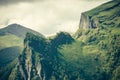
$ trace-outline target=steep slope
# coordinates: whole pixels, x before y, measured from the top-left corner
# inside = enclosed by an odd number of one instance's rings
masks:
[[[26,35],[26,37],[24,41],[24,45],[25,43],[23,52],[19,57],[19,62],[16,67],[12,72],[10,76],[9,75],[9,80],[19,79],[30,80],[45,80],[43,79],[47,80],[51,80],[50,79],[52,80],[53,77],[57,79],[62,79],[64,78],[59,76],[63,76],[58,69],[62,67],[60,64],[60,57],[58,56],[61,56],[57,50],[57,47],[64,44],[71,44],[69,43],[73,42],[73,38],[67,33],[61,32],[57,34],[57,36],[50,40],[48,40],[39,36],[29,33]],[[58,42],[58,44],[55,43]],[[14,74],[17,73],[17,75]],[[66,40],[63,40],[64,39]]]
[[[111,27],[120,27],[120,22],[119,24],[120,18],[120,1],[118,0],[113,0],[115,1],[111,1],[102,5],[98,6],[98,7],[86,12],[82,13],[81,16],[79,27],[80,28],[76,34],[76,38],[77,38],[81,35],[81,31],[80,30],[82,29],[87,30],[93,28],[91,29],[95,28],[100,27],[98,28]]]
[[[8,35],[0,36],[0,50],[8,47],[19,46],[23,47],[22,46],[23,44],[23,39],[11,34]]]
[[[19,56],[19,54],[23,51],[19,49],[21,48],[18,46],[13,46],[15,47],[10,47],[0,50],[0,58],[1,56],[0,61],[0,67],[3,66],[8,63],[15,59],[15,58]]]
[[[97,78],[101,80],[119,80],[120,76],[119,74],[120,70],[120,36],[120,2],[119,0],[113,0],[115,1],[111,1],[100,6],[89,11],[82,13],[80,22],[78,31],[76,32],[75,37],[78,41],[80,41],[84,42],[85,45],[81,48],[83,48],[82,53],[86,55],[86,53],[92,54],[90,53],[97,53],[95,54],[100,56],[97,56],[97,60],[95,57],[95,61],[96,59],[97,61],[102,62],[102,63],[101,67],[98,67],[98,69],[102,69],[102,74],[101,72],[97,72],[101,74],[102,75],[97,77]],[[90,48],[91,46],[91,50]],[[94,78],[93,80],[95,80]],[[69,47],[68,48],[69,50]],[[96,52],[93,52],[94,51]]]
[[[10,24],[12,25],[8,25],[7,27],[0,29],[0,69],[2,72],[2,69],[17,58],[20,54],[21,52],[22,54],[23,44],[24,38],[27,32],[31,32],[37,35],[44,37],[43,35],[37,32],[30,29],[29,29],[17,24]]]

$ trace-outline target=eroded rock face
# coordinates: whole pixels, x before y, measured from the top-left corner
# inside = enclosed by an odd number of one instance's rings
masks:
[[[82,12],[81,17],[79,25],[79,28],[87,29],[96,28],[97,26],[97,21],[94,21],[93,18],[92,20],[90,16],[86,15],[83,13]]]
[[[9,79],[16,80],[22,80],[20,79],[25,80],[43,80],[45,78],[45,74],[46,74],[43,67],[43,63],[44,57],[42,53],[43,49],[45,46],[45,42],[44,38],[28,33],[26,36],[25,40],[24,41],[24,48],[23,52],[18,58],[18,63],[15,68],[12,72],[10,77],[9,78]],[[13,73],[16,73],[14,77],[11,75],[15,74]],[[38,49],[35,49],[36,48]],[[12,79],[11,77],[12,76]]]
[[[30,80],[34,79],[37,80],[35,79],[39,80],[43,80],[44,77],[45,79],[45,74],[46,74],[44,70],[42,61],[44,60],[43,51],[45,47],[45,43],[46,45],[44,38],[41,37],[40,39],[39,36],[36,36],[32,34],[27,34],[26,37],[24,44],[24,50],[22,56],[19,57],[19,66],[21,66],[20,68],[22,75],[24,78],[24,80]],[[22,61],[22,65],[21,63]]]
[[[26,37],[24,41],[24,48],[23,53],[19,56],[18,60],[18,64],[17,64],[15,69],[18,69],[15,71],[14,69],[13,73],[15,72],[17,75],[16,74],[13,80],[18,80],[16,79],[21,80],[21,79],[24,80],[52,80],[52,78],[60,79],[60,74],[58,69],[62,68],[61,67],[60,63],[59,62],[60,60],[58,56],[60,55],[59,52],[58,52],[56,47],[60,46],[58,45],[68,44],[75,40],[67,33],[61,32],[62,33],[58,33],[56,37],[54,38],[49,42],[47,42],[45,38],[40,37],[33,34],[28,33],[26,36]],[[63,78],[62,76],[61,80]],[[65,73],[60,73],[63,74]],[[9,79],[11,79],[10,77]]]
[[[85,31],[96,28],[98,27],[99,21],[96,17],[96,19],[94,19],[90,16],[84,13],[82,13],[81,16],[79,26],[79,28],[75,34],[75,36],[74,36],[76,39],[80,37],[82,35],[82,31],[85,30]]]
[[[19,57],[19,62],[18,66],[20,66],[20,72],[21,72],[24,79],[25,80],[30,80],[35,78],[40,79],[41,79],[41,67],[42,69],[41,65],[41,61],[40,63],[41,58],[40,54],[36,52],[29,46],[29,42],[27,42],[23,52],[22,56]]]

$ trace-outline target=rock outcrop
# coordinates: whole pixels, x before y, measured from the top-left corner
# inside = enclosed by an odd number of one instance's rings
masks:
[[[97,22],[99,21],[92,20],[94,19],[90,18],[92,17],[87,15],[83,13],[81,15],[79,26],[79,28],[87,29],[96,28],[97,26]]]
[[[12,78],[14,77],[8,79],[12,79],[15,80],[16,80],[16,78],[24,80],[43,80],[44,77],[45,79],[45,75],[44,71],[45,72],[43,67],[42,65],[43,55],[42,57],[43,50],[45,46],[45,39],[42,37],[34,35],[30,33],[27,33],[26,37],[24,41],[24,48],[23,53],[19,56],[18,60],[18,64],[16,66],[17,70],[16,73],[17,73],[15,77],[14,78],[14,79]],[[14,71],[13,72],[14,74]]]
[[[53,77],[56,78],[61,78],[59,77],[60,73],[59,75],[57,71],[59,69],[60,65],[60,63],[58,62],[60,58],[58,56],[60,55],[58,51],[57,53],[57,47],[60,45],[66,44],[70,44],[70,43],[75,40],[67,33],[61,32],[57,34],[58,35],[54,37],[54,38],[49,41],[51,42],[47,42],[47,41],[48,40],[43,37],[35,35],[31,33],[27,33],[26,36],[26,38],[24,40],[24,48],[23,53],[19,56],[18,60],[18,64],[17,64],[15,69],[18,69],[15,71],[16,70],[11,71],[14,72],[10,74],[14,75],[12,74],[16,73],[15,77],[11,77],[10,75],[9,80],[13,79],[14,80],[18,79],[21,80],[19,79],[26,80],[49,80],[53,78]]]

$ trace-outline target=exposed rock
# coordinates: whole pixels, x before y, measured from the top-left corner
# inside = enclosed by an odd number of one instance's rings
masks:
[[[97,26],[97,22],[99,21],[94,21],[93,18],[92,20],[90,16],[86,15],[83,13],[81,15],[79,26],[79,28],[87,29],[96,28]]]
[[[24,48],[23,53],[19,56],[18,60],[19,62],[16,66],[16,73],[19,74],[14,77],[14,78],[18,77],[18,79],[29,80],[37,79],[38,80],[49,80],[53,78],[53,77],[55,78],[59,78],[58,72],[55,70],[60,69],[57,67],[60,67],[60,63],[58,62],[59,60],[59,53],[57,52],[57,48],[55,47],[59,47],[57,46],[65,44],[70,44],[70,43],[75,40],[69,35],[70,34],[63,32],[61,32],[57,34],[55,38],[54,38],[48,43],[44,37],[38,36],[31,33],[27,33],[26,36],[26,38],[24,40]],[[9,79],[11,79],[10,77]],[[14,74],[14,71],[13,72]]]

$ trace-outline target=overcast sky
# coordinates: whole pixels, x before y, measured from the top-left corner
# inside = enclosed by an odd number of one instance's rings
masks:
[[[80,19],[80,15],[81,13],[91,9],[97,6],[111,0],[0,0],[0,28],[1,28],[13,23],[17,23],[29,28],[30,28],[39,32],[46,36],[54,34],[59,31],[66,31],[70,33],[74,33],[78,28],[79,21]]]

